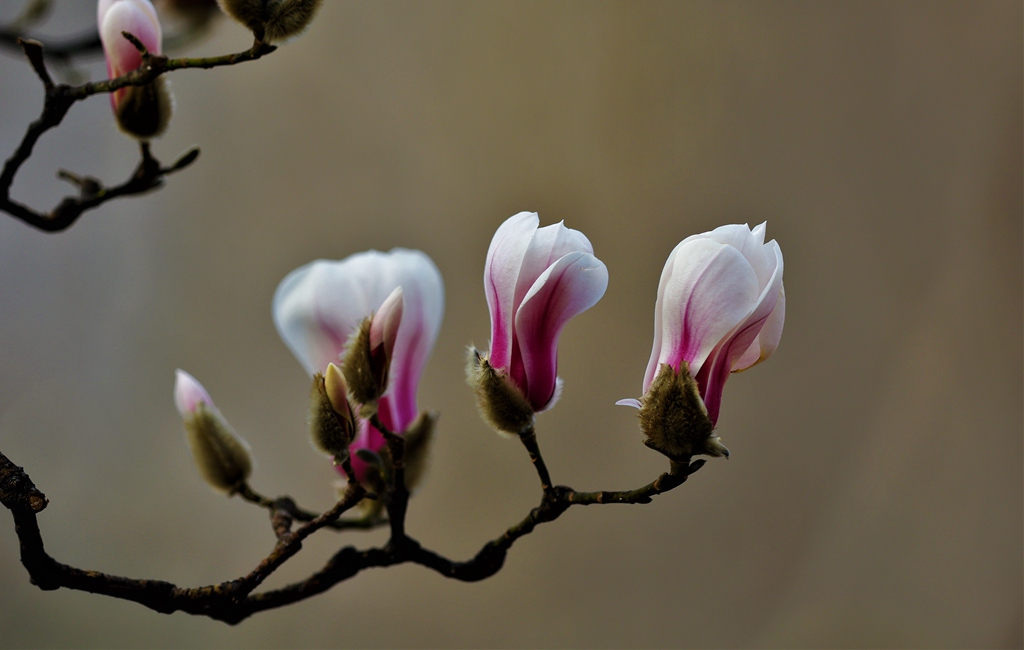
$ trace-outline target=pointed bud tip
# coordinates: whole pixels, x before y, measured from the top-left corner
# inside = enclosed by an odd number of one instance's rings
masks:
[[[176,369],[175,374],[174,399],[176,407],[182,417],[186,417],[192,415],[200,403],[204,403],[211,408],[215,408],[212,399],[204,387],[192,375],[181,369]]]

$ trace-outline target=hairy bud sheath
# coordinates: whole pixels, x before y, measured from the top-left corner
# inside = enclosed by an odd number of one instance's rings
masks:
[[[504,435],[520,435],[531,429],[534,424],[534,411],[521,390],[510,381],[507,376],[491,366],[488,360],[476,349],[471,346],[468,350],[467,369],[467,381],[474,390],[479,410],[483,418],[498,432]]]
[[[248,444],[233,432],[201,384],[185,371],[177,370],[174,392],[176,405],[182,417],[187,439],[201,476],[214,488],[230,495],[237,491],[251,474],[253,464]]]
[[[252,31],[263,41],[269,43],[281,41],[297,35],[306,29],[314,17],[321,4],[321,0],[218,0],[223,11]]]
[[[641,399],[639,412],[640,428],[646,437],[645,444],[671,459],[686,462],[692,455],[729,456],[729,451],[714,434],[714,428],[700,395],[697,383],[690,374],[688,364],[683,360],[678,374],[669,364],[663,364],[646,394]]]
[[[356,433],[356,419],[347,397],[344,381],[336,365],[330,363],[325,376],[319,373],[314,376],[312,384],[309,417],[311,440],[315,448],[334,458],[336,465],[348,458],[350,445]]]

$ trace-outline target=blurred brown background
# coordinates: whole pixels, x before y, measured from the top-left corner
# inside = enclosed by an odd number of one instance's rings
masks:
[[[204,150],[198,162],[151,196],[108,203],[59,236],[45,235],[3,216],[0,228],[0,449],[27,469],[52,502],[40,519],[49,552],[75,566],[196,586],[241,576],[271,549],[273,539],[263,511],[211,493],[192,466],[171,395],[175,367],[193,372],[256,451],[256,488],[325,509],[332,501],[333,472],[308,446],[304,426],[307,378],[272,329],[269,299],[286,272],[317,257],[340,258],[368,248],[415,247],[434,257],[447,283],[446,321],[420,390],[420,405],[443,413],[430,474],[412,504],[408,528],[423,543],[455,558],[467,557],[534,506],[540,493],[525,452],[481,424],[462,376],[464,345],[487,343],[488,319],[481,278],[487,243],[501,220],[524,209],[586,232],[611,273],[607,297],[567,328],[559,354],[564,400],[539,420],[541,444],[556,481],[582,489],[626,489],[651,481],[665,464],[640,444],[633,411],[612,403],[638,394],[650,349],[655,291],[663,262],[676,241],[724,223],[766,221],[785,254],[788,315],[781,347],[770,362],[730,379],[718,428],[734,458],[713,461],[682,488],[647,505],[577,508],[516,544],[502,573],[480,584],[455,583],[417,566],[368,571],[313,600],[257,616],[236,627],[68,590],[43,593],[28,583],[9,516],[0,512],[0,646],[149,647],[421,646],[656,647],[817,646],[1020,647],[1022,640],[1022,23],[1021,3],[330,2],[306,35],[259,63],[171,75],[178,112],[154,152],[168,161],[194,143]],[[15,198],[47,209],[69,189],[53,178],[60,166],[117,182],[135,166],[134,144],[115,130],[106,96],[75,107],[59,130],[47,134],[14,187]],[[0,57],[0,155],[9,155],[42,102],[39,83],[21,57]],[[301,578],[343,543],[380,544],[382,534],[319,534],[270,585]],[[42,35],[78,34],[93,22],[94,3],[60,3]],[[225,19],[190,54],[218,54],[248,47],[247,32]],[[92,59],[81,70],[99,78],[103,62]],[[4,20],[22,3],[3,3]]]

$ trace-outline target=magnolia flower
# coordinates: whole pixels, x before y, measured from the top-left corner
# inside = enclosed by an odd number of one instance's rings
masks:
[[[386,390],[377,402],[379,418],[391,431],[402,432],[417,419],[416,388],[440,329],[444,306],[444,289],[440,272],[428,256],[419,251],[396,248],[387,253],[372,251],[360,253],[339,261],[317,260],[290,273],[278,286],[273,301],[274,322],[283,340],[309,374],[326,373],[328,364],[339,362],[352,336],[368,316],[378,315],[371,323],[369,334],[371,349],[376,343],[390,359]],[[361,448],[378,451],[384,446],[383,436],[365,420],[360,420],[358,434],[351,447],[354,452]],[[351,460],[358,479],[362,480],[367,467],[354,453]]]
[[[179,369],[176,373],[174,392],[175,404],[183,420],[189,444],[201,475],[215,489],[231,494],[239,488],[251,474],[252,461],[248,444],[232,431],[203,386],[187,372]]]
[[[99,32],[106,58],[109,78],[116,78],[138,69],[142,63],[142,55],[134,45],[123,36],[124,31],[136,36],[150,54],[161,54],[162,32],[156,11],[149,0],[98,0],[97,11]],[[112,107],[120,127],[128,134],[141,139],[146,139],[160,135],[166,127],[171,114],[171,102],[164,78],[160,77],[145,86],[126,86],[110,93]]]
[[[785,317],[785,294],[783,284],[783,256],[775,240],[764,243],[765,223],[751,229],[745,225],[726,225],[709,232],[690,236],[677,245],[668,258],[659,283],[655,312],[655,333],[652,353],[644,379],[643,390],[646,397],[665,365],[678,374],[685,368],[694,379],[711,426],[717,422],[724,385],[730,373],[746,369],[768,358],[779,345]],[[622,400],[617,403],[642,407],[643,399]]]
[[[522,212],[506,220],[496,231],[488,251],[484,275],[485,292],[491,316],[490,351],[485,357],[477,353],[476,366],[470,370],[483,413],[500,430],[515,434],[532,419],[532,414],[554,406],[560,391],[560,381],[557,377],[557,346],[560,333],[570,319],[595,305],[607,289],[608,275],[605,265],[593,255],[593,246],[581,232],[567,228],[561,223],[540,228],[537,213]],[[518,402],[519,423],[508,420],[497,411],[508,411],[507,405],[498,402]],[[502,396],[494,395],[497,378],[513,391],[500,388]],[[485,374],[490,368],[497,374],[490,380]]]

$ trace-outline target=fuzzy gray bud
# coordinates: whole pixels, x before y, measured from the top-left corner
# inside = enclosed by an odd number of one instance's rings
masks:
[[[188,441],[200,474],[212,487],[229,495],[235,493],[250,476],[253,464],[248,444],[233,432],[216,408],[201,402],[195,406],[194,411],[182,418]]]
[[[663,364],[647,392],[640,400],[641,404],[639,411],[640,427],[646,437],[645,444],[673,460],[687,462],[692,455],[729,456],[729,451],[714,434],[714,428],[700,395],[697,383],[690,374],[687,362],[682,361],[678,374],[669,364]]]
[[[278,42],[299,34],[307,28],[322,3],[321,0],[218,0],[223,11],[253,31],[259,39],[267,43]]]
[[[483,418],[498,432],[504,435],[520,435],[532,429],[534,424],[534,411],[520,389],[511,382],[506,375],[492,367],[480,351],[470,346],[468,355],[466,372],[469,385],[474,389],[479,410]]]

